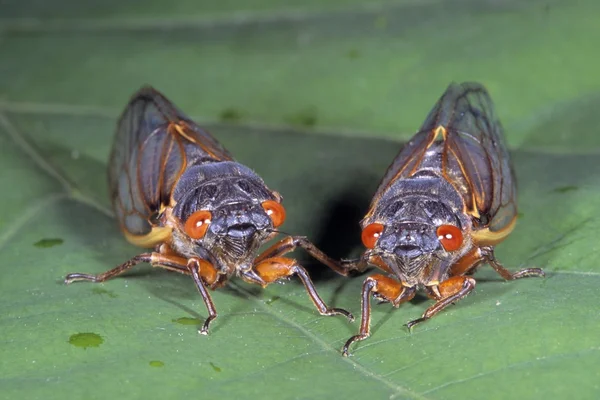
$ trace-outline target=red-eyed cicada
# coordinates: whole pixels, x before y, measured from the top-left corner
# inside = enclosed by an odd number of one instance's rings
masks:
[[[303,248],[315,258],[339,272],[339,266],[303,237],[287,236],[260,254],[259,247],[275,237],[286,216],[280,194],[269,189],[258,175],[247,167],[235,161],[231,155],[212,135],[195,124],[161,94],[152,88],[143,88],[133,96],[118,122],[115,140],[109,162],[109,186],[112,203],[120,227],[127,240],[136,246],[155,249],[136,256],[115,268],[98,275],[71,273],[66,278],[66,283],[82,280],[96,282],[103,282],[123,273],[135,265],[142,262],[191,276],[207,307],[208,316],[199,332],[207,335],[211,321],[218,316],[207,288],[213,289],[223,286],[234,274],[245,281],[265,286],[275,281],[295,275],[299,277],[321,315],[343,315],[352,320],[352,315],[343,309],[329,308],[319,296],[306,270],[293,259],[283,256],[298,247]]]
[[[436,302],[424,312],[421,318],[408,322],[408,328],[433,316],[451,304],[463,298],[474,289],[476,281],[470,276],[480,264],[487,263],[507,281],[529,276],[545,276],[540,268],[529,268],[513,273],[503,267],[494,256],[494,247],[508,236],[515,226],[517,215],[515,178],[500,124],[496,118],[491,100],[485,88],[475,82],[450,85],[431,111],[419,131],[401,150],[387,171],[372,201],[369,211],[361,222],[363,243],[367,249],[359,261],[347,268],[364,269],[369,263],[386,272],[368,277],[362,286],[362,316],[359,334],[350,338],[343,348],[343,354],[347,356],[352,343],[366,339],[370,334],[370,299],[371,295],[396,307],[414,297],[418,288],[423,288],[428,296]]]

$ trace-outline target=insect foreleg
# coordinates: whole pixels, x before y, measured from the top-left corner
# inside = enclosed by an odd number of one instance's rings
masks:
[[[351,313],[340,308],[329,308],[321,298],[316,289],[306,270],[298,264],[296,260],[283,257],[271,257],[273,258],[264,259],[255,265],[254,269],[259,277],[265,282],[265,286],[280,279],[297,275],[304,285],[311,299],[321,315],[345,315],[351,322],[354,318]]]
[[[65,283],[69,284],[73,282],[80,281],[103,282],[121,274],[138,264],[144,262],[151,263],[152,253],[143,253],[134,257],[122,264],[101,274],[70,273],[65,278]]]
[[[402,303],[411,300],[414,296],[416,292],[415,288],[404,287],[401,283],[389,277],[380,274],[376,274],[367,278],[363,284],[361,303],[361,309],[362,313],[359,334],[351,337],[345,344],[342,350],[343,356],[348,356],[350,346],[355,342],[367,339],[370,335],[371,306],[370,301],[371,295],[376,295],[381,298],[397,307]]]
[[[493,248],[489,247],[484,247],[481,251],[486,260],[494,270],[506,280],[511,280],[534,276],[541,277],[545,277],[545,274],[543,270],[539,268],[526,268],[513,273],[508,270],[495,258]]]
[[[344,276],[347,276],[350,269],[341,265],[336,261],[329,257],[320,250],[305,237],[299,236],[288,236],[273,245],[266,250],[256,259],[256,263],[259,263],[269,258],[278,257],[293,251],[299,247],[303,249],[313,257],[336,272]]]
[[[430,318],[441,311],[449,305],[465,297],[475,288],[476,282],[473,278],[466,276],[454,276],[440,283],[437,288],[441,296],[436,303],[425,311],[421,318],[409,322],[405,325],[410,329],[417,324]]]
[[[198,290],[202,297],[208,312],[208,316],[205,321],[202,327],[198,332],[203,335],[207,335],[208,333],[210,323],[218,316],[216,309],[204,282],[203,281],[200,276],[203,266],[203,262],[208,264],[206,261],[194,258],[190,258],[187,263],[187,267],[195,282]],[[215,273],[215,279],[216,277],[216,271]]]

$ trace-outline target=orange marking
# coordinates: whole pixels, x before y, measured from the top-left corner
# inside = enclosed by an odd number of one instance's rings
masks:
[[[499,243],[505,239],[513,230],[516,224],[517,218],[516,215],[511,222],[503,229],[497,232],[492,232],[487,228],[473,232],[472,237],[475,243],[480,246],[488,246],[495,245]]]
[[[214,152],[207,146],[203,143],[188,135],[184,130],[189,128],[187,126],[183,121],[179,123],[172,123],[172,125],[177,132],[183,137],[192,143],[194,143],[199,146],[207,153],[212,157],[218,160],[225,159],[229,159],[223,155],[219,155]]]
[[[271,283],[283,277],[291,276],[292,272],[291,269],[296,262],[295,260],[283,257],[275,257],[264,260],[257,265],[254,268],[258,275],[267,283]]]
[[[169,128],[173,127],[173,128],[178,134],[182,136],[189,141],[196,144],[196,140],[188,135],[185,131],[184,129],[185,125],[183,126],[178,123],[174,122],[171,122]]]
[[[446,140],[447,133],[446,128],[440,125],[435,129],[431,132],[433,133],[429,142],[424,148],[419,158],[419,161],[414,164],[412,171],[408,175],[409,177],[416,173],[419,167],[424,156],[427,151],[437,139],[440,134],[442,135],[442,140]],[[396,179],[402,171],[402,169],[394,178],[390,183]]]
[[[124,230],[123,233],[127,241],[134,245],[145,248],[151,248],[160,243],[167,242],[171,241],[172,231],[172,227],[153,227],[150,233],[143,235],[134,235]]]
[[[475,246],[472,250],[460,258],[456,263],[451,266],[450,271],[450,275],[453,276],[463,275],[479,263],[482,259],[480,248]]]
[[[403,291],[403,287],[401,283],[389,277],[380,274],[376,274],[369,277],[377,282],[377,293],[382,297],[391,302],[398,298]]]
[[[434,142],[441,134],[443,140],[445,141],[447,137],[447,132],[446,128],[442,125],[439,125],[438,127],[434,129]]]
[[[369,258],[368,263],[373,265],[384,271],[388,273],[393,274],[393,272],[380,256],[372,256],[370,257]]]
[[[212,285],[216,281],[218,276],[218,272],[212,264],[207,261],[202,259],[198,259],[199,264],[200,268],[199,270],[199,274],[207,284]]]
[[[463,287],[464,283],[468,278],[464,276],[454,276],[441,283],[438,287],[440,293],[442,298],[446,298],[459,292]]]

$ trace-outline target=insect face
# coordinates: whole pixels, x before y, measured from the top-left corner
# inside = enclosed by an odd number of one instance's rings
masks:
[[[178,236],[174,247],[180,252],[184,252],[188,241],[186,236],[209,252],[218,262],[221,269],[233,272],[234,264],[243,265],[245,259],[255,257],[259,247],[272,233],[277,224],[281,224],[285,214],[283,207],[255,174],[250,169],[241,168],[239,164],[229,163],[221,163],[221,165],[205,165],[192,168],[189,180],[187,172],[182,177],[174,193],[180,198],[173,211],[174,217],[183,222],[184,232]],[[198,182],[198,173],[211,179]]]
[[[380,253],[395,256],[400,264],[408,263],[414,263],[414,259],[421,257],[428,257],[434,253],[433,257],[441,259],[447,257],[446,253],[455,251],[461,248],[463,243],[463,238],[461,230],[463,223],[450,206],[432,196],[417,195],[404,197],[393,200],[387,205],[376,211],[371,219],[384,222],[366,223],[363,235],[371,238],[373,244],[367,247],[373,249],[370,253]],[[371,233],[375,225],[383,227],[378,231]],[[373,241],[375,234],[377,240]]]

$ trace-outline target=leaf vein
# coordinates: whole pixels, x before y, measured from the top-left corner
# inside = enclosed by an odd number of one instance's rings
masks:
[[[370,370],[349,357],[342,357],[338,350],[302,325],[295,322],[291,319],[285,317],[280,314],[274,313],[271,309],[266,307],[253,293],[241,287],[236,288],[244,293],[248,298],[253,300],[269,313],[278,319],[301,332],[315,343],[321,346],[324,350],[336,353],[342,361],[346,362],[363,375],[384,384],[395,392],[390,398],[394,398],[400,395],[408,396],[412,398],[424,400],[428,398],[409,389],[397,384],[383,376]]]
[[[556,359],[574,357],[600,350],[600,347],[594,347],[577,352],[556,354],[545,357],[539,357],[535,359],[506,365],[500,368],[480,373],[461,379],[448,382],[423,392],[422,394],[428,394],[453,385],[463,383],[500,372],[512,368],[519,368],[537,363],[552,361]]]

